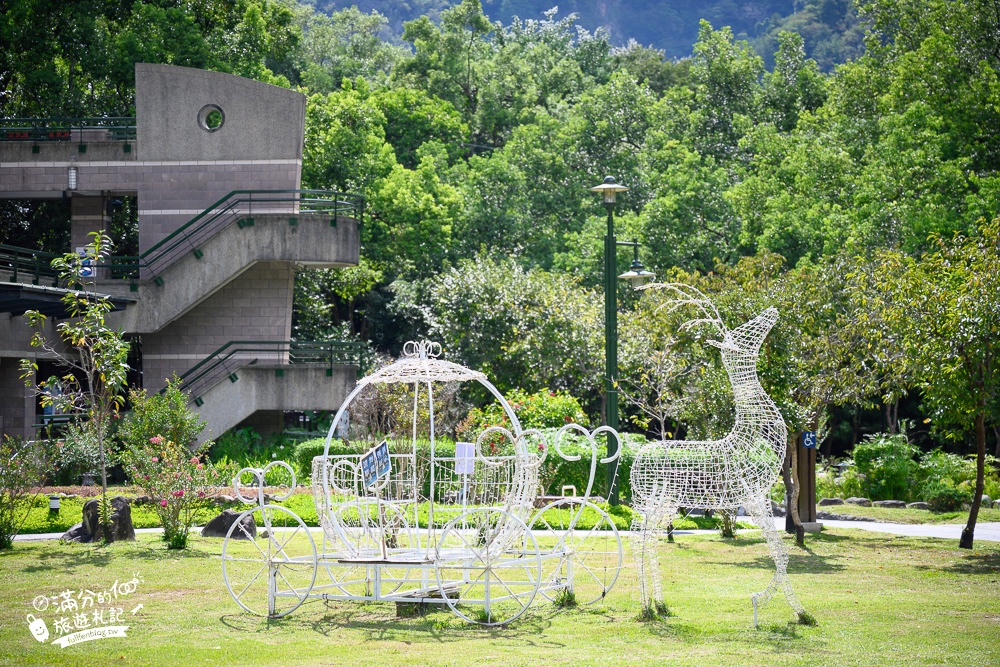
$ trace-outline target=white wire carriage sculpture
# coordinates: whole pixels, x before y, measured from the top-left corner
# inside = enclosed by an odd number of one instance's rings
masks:
[[[539,469],[550,449],[539,431],[523,430],[511,406],[483,374],[438,358],[441,350],[437,343],[408,342],[401,359],[361,379],[341,407],[330,426],[323,455],[312,460],[313,497],[323,538],[319,546],[303,520],[289,509],[268,502],[262,488],[269,469],[244,469],[233,482],[242,501],[257,504],[232,525],[223,546],[223,574],[228,591],[243,610],[271,617],[286,616],[308,600],[337,600],[444,605],[466,621],[492,626],[509,623],[524,613],[538,596],[554,600],[571,592],[579,603],[601,600],[615,583],[622,564],[622,541],[610,516],[588,500],[599,458],[595,437],[606,428],[591,433],[577,424],[566,425],[554,438],[555,449],[562,458],[573,459],[559,447],[563,436],[576,432],[589,442],[592,457],[590,482],[583,497],[560,498],[536,510]],[[368,466],[378,447],[365,454],[331,454],[331,441],[354,400],[375,386],[401,384],[412,389],[413,407],[409,444],[389,450],[380,476]],[[444,454],[436,450],[434,388],[442,383],[475,381],[497,399],[511,427],[492,426],[481,431],[476,442]],[[421,460],[418,447],[418,414],[427,414],[430,460]],[[262,529],[254,536],[243,519],[251,515]],[[258,485],[252,495],[240,485],[249,477]],[[585,515],[589,529],[576,530]],[[290,465],[274,462],[285,469],[291,475]]]
[[[647,444],[636,453],[630,475],[634,508],[638,515],[633,523],[634,549],[644,610],[665,609],[657,557],[658,530],[670,523],[680,507],[733,511],[742,506],[761,527],[776,567],[775,575],[766,589],[751,596],[755,626],[759,609],[780,589],[800,620],[805,621],[808,615],[794,594],[787,573],[788,556],[775,525],[768,493],[780,473],[786,450],[787,428],[775,404],[762,387],[757,376],[757,362],[762,342],[778,319],[778,310],[769,307],[755,318],[732,330],[727,329],[713,303],[694,288],[683,284],[657,284],[646,287],[672,290],[678,297],[664,304],[672,310],[691,304],[700,310],[702,317],[685,323],[682,328],[704,325],[711,326],[722,339],[706,341],[719,350],[732,387],[735,406],[735,425],[723,439],[709,441],[660,441]]]

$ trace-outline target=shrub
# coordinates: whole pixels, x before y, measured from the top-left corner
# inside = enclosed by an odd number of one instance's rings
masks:
[[[551,495],[561,495],[561,487],[565,484],[573,484],[582,495],[590,475],[591,453],[589,445],[581,437],[570,434],[564,440],[562,451],[569,455],[578,454],[582,457],[577,461],[566,461],[561,458],[550,445],[556,429],[548,429],[546,434],[550,449],[539,475],[542,492]],[[634,455],[633,448],[647,440],[641,435],[624,433],[622,437],[623,449],[617,472],[619,491],[624,499],[630,497],[631,490],[629,476]],[[325,437],[300,442],[295,448],[293,466],[304,481],[311,474],[313,457],[323,455],[325,444]],[[430,442],[425,439],[417,439],[418,476],[421,480],[422,494],[426,498],[430,489],[427,463],[430,457]],[[331,443],[329,455],[360,454],[367,450],[371,443],[347,442],[335,438]],[[598,463],[592,495],[607,496],[606,464]],[[440,457],[452,457],[455,452],[455,442],[447,438],[437,438],[435,442],[435,454]],[[399,443],[390,443],[392,451],[400,451],[402,445],[408,452],[411,444],[408,439]],[[606,448],[601,444],[598,449],[598,457],[606,457]]]
[[[118,431],[118,439],[127,446],[142,447],[152,438],[158,436],[186,447],[192,445],[206,426],[206,422],[200,420],[198,415],[187,408],[188,395],[180,389],[181,380],[175,375],[168,383],[163,392],[151,396],[141,389],[133,389],[129,394],[131,410],[123,419]]]
[[[520,390],[513,390],[507,399],[523,429],[536,429],[558,428],[570,423],[586,424],[586,416],[576,398],[565,392],[540,391],[530,395]],[[485,428],[496,425],[509,428],[509,421],[500,404],[494,402],[483,408],[473,408],[465,419],[457,426],[456,435],[459,439],[472,440]]]
[[[32,450],[31,445],[21,438],[4,436],[0,444],[0,551],[11,548],[15,537],[26,519],[33,500],[31,490],[40,486],[43,466],[37,452]]]
[[[217,439],[208,452],[209,459],[219,465],[227,464],[237,470],[243,468],[262,468],[274,460],[285,460],[294,458],[295,443],[291,439],[279,434],[266,438],[257,433],[253,428],[248,427],[228,431]],[[278,468],[273,468],[269,473],[267,483],[277,485]],[[307,470],[304,475],[297,469],[296,476],[304,481],[309,474]]]
[[[838,473],[834,467],[832,461],[828,461],[817,471],[816,484],[816,500],[826,497],[835,498],[845,498],[863,495],[862,480],[855,466],[850,466]]]
[[[866,436],[863,442],[856,445],[853,456],[858,472],[864,475],[861,484],[863,494],[874,500],[887,500],[891,499],[906,500],[911,499],[913,491],[912,485],[917,471],[917,466],[914,457],[918,450],[907,442],[906,434],[880,434],[873,436]]]
[[[194,521],[195,511],[204,500],[210,488],[226,482],[225,472],[201,461],[200,455],[206,447],[201,447],[193,451],[161,436],[153,436],[148,442],[140,446],[130,443],[123,454],[123,462],[130,477],[151,498],[164,530],[163,538],[171,549],[185,548],[189,530]]]
[[[961,510],[964,505],[972,501],[972,494],[968,491],[957,487],[947,479],[932,482],[923,488],[922,496],[932,511],[954,511]]]

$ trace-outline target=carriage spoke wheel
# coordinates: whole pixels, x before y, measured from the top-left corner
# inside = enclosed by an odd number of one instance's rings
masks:
[[[317,570],[317,554],[315,544],[308,528],[298,516],[286,508],[274,504],[245,511],[230,528],[223,544],[222,557],[223,577],[230,594],[241,607],[250,613],[275,618],[287,615],[299,607],[307,598],[315,581]],[[252,516],[257,528],[256,536],[250,535],[243,523],[247,516]]]
[[[530,523],[544,545],[553,544],[551,552],[555,557],[545,560],[540,594],[551,601],[556,601],[564,591],[572,591],[578,604],[592,604],[604,598],[616,582],[623,563],[623,548],[620,535],[610,516],[594,504],[581,498],[566,497],[552,502],[540,509]]]
[[[448,523],[442,532],[436,548],[436,574],[439,591],[449,608],[458,616],[470,622],[486,626],[502,625],[513,621],[525,612],[537,594],[541,580],[541,556],[537,542],[523,521],[507,511],[497,508],[482,508],[465,512]]]

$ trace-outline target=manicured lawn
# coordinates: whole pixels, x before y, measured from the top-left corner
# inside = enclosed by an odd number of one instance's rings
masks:
[[[793,614],[781,598],[775,598],[762,614],[762,628],[752,628],[749,594],[764,587],[774,571],[758,533],[751,532],[729,542],[714,536],[682,535],[662,547],[661,566],[672,618],[649,622],[639,621],[634,567],[628,567],[608,599],[592,608],[560,609],[542,602],[508,628],[490,630],[472,626],[443,611],[416,618],[396,619],[394,606],[312,602],[285,618],[273,622],[243,613],[228,596],[221,577],[221,542],[195,537],[185,552],[168,551],[154,535],[143,535],[138,542],[107,546],[19,543],[0,558],[0,665],[452,665],[723,665],[731,667],[742,665],[991,665],[1000,664],[1000,545],[979,543],[974,551],[961,551],[950,541],[884,536],[861,531],[831,530],[808,538],[806,550],[795,548],[790,539],[792,582],[802,602],[818,621],[816,628],[790,624]],[[97,592],[139,574],[138,590],[118,601],[130,625],[127,638],[108,638],[63,648],[34,641],[28,630],[27,613],[44,617],[55,637],[52,611],[34,612],[34,597],[88,588]]]
[[[64,532],[81,521],[83,504],[90,498],[62,498],[59,514],[52,514],[48,509],[48,496],[38,495],[20,532],[22,534],[59,533]],[[291,508],[308,526],[318,526],[318,518],[314,501],[311,491],[302,491],[277,504]],[[147,504],[137,505],[133,502],[130,508],[134,528],[151,528],[160,526],[159,518],[153,507]],[[675,529],[714,529],[720,527],[718,520],[710,517],[694,516],[675,520]],[[632,510],[623,505],[611,509],[604,503],[603,510],[608,511],[618,530],[629,530],[632,520]],[[195,525],[203,525],[224,509],[212,503],[206,503],[196,511]],[[132,488],[109,490],[109,496],[122,495],[132,500],[136,494]],[[583,520],[577,525],[582,529],[589,529],[596,518],[584,513]],[[236,511],[248,510],[251,505],[235,502],[227,505]],[[427,513],[427,503],[423,503],[421,509],[421,525],[426,525]],[[442,514],[440,521],[446,521],[452,514]],[[744,527],[750,524],[739,523],[736,527]]]

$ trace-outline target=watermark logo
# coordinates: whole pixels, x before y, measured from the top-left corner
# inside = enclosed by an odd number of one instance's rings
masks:
[[[39,642],[47,642],[51,634],[57,636],[51,643],[64,648],[78,643],[111,637],[125,637],[132,619],[144,605],[138,604],[128,611],[128,598],[134,594],[142,580],[137,572],[133,578],[124,582],[117,580],[109,587],[98,587],[96,591],[89,588],[76,590],[70,589],[54,595],[37,595],[31,604],[38,615],[27,613],[26,620],[30,633]]]

